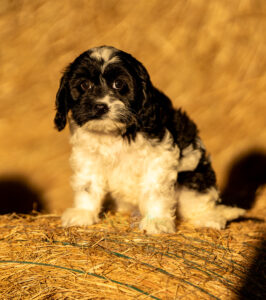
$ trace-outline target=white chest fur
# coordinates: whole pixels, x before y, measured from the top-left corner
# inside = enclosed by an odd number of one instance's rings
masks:
[[[173,146],[172,139],[168,131],[162,141],[152,140],[146,139],[142,134],[138,134],[135,140],[130,143],[126,140],[118,136],[87,131],[81,128],[77,128],[71,137],[71,141],[73,148],[71,158],[71,164],[74,172],[73,181],[73,187],[75,191],[85,189],[90,190],[92,184],[100,189],[103,189],[105,193],[110,192],[116,200],[124,201],[133,204],[137,204],[141,198],[151,190],[161,189],[162,187],[169,188],[169,183],[173,184],[177,177],[177,171],[179,155],[179,148]]]

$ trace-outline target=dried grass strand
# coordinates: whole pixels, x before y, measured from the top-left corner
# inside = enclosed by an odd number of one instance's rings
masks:
[[[158,298],[136,287],[129,284],[120,282],[116,280],[111,279],[107,277],[99,275],[94,273],[86,272],[82,270],[70,268],[65,267],[57,265],[46,263],[37,262],[25,261],[20,261],[4,260],[0,260],[0,264],[4,263],[9,264],[18,264],[33,265],[45,267],[49,267],[61,269],[77,273],[89,275],[97,278],[106,280],[125,287],[132,289],[153,299],[160,300],[160,298]]]

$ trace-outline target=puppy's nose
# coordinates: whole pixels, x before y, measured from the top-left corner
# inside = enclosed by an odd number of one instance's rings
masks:
[[[94,108],[95,113],[97,116],[101,116],[106,113],[107,113],[109,109],[107,105],[104,103],[99,103],[95,105]]]

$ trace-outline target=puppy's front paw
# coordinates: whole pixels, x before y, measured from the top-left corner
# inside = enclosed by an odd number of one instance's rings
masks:
[[[97,214],[95,212],[86,210],[84,209],[72,208],[68,208],[63,214],[61,218],[62,222],[62,226],[66,227],[73,226],[86,226],[91,225],[98,222],[99,219]]]
[[[151,218],[147,216],[141,220],[141,221],[139,226],[141,230],[145,230],[148,234],[169,233],[173,233],[176,231],[174,219],[172,218]]]

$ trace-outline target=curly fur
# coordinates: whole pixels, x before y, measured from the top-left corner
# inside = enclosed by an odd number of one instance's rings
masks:
[[[154,87],[144,66],[129,54],[111,47],[103,46],[86,51],[68,66],[62,78],[56,100],[56,109],[55,124],[58,130],[62,130],[69,119],[72,146],[71,165],[74,171],[72,186],[75,193],[74,208],[68,209],[62,216],[63,226],[80,225],[90,225],[97,222],[106,194],[111,195],[119,209],[138,207],[143,217],[139,227],[149,233],[175,232],[175,214],[199,226],[207,226],[220,229],[225,227],[227,221],[241,216],[245,210],[220,205],[215,175],[196,126],[181,109],[174,109],[170,100],[164,94]]]

